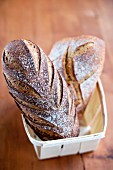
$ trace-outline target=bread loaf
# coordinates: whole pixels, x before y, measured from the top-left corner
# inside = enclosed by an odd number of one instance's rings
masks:
[[[53,47],[50,53],[49,57],[53,63],[54,65],[60,73],[65,79],[69,88],[74,96],[75,105],[77,113],[83,113],[84,109],[85,109],[88,102],[92,93],[94,90],[95,86],[102,71],[104,61],[105,51],[105,45],[103,41],[103,40],[93,36],[78,36],[80,37],[72,38],[68,38],[57,42]]]
[[[65,81],[60,74],[56,69],[50,60],[44,53],[41,48],[36,45],[30,41],[24,40],[14,40],[7,45],[4,49],[2,62],[3,68],[3,72],[8,86],[9,92],[12,96],[23,114],[27,122],[39,137],[43,140],[50,140],[62,138],[73,137],[77,136],[79,132],[79,126],[78,119],[77,115],[75,111],[74,101],[69,89]]]

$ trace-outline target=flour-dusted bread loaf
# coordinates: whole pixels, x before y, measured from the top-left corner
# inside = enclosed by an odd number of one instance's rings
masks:
[[[50,60],[39,47],[30,41],[24,40],[14,40],[7,45],[4,49],[2,63],[3,67],[3,71],[8,87],[10,93],[13,97],[18,106],[21,110],[27,122],[39,137],[43,140],[50,140],[62,138],[73,137],[77,136],[79,132],[79,125],[77,115],[75,111],[74,101],[64,79],[63,79]]]
[[[72,38],[68,38],[60,41],[55,44],[52,49],[50,53],[49,57],[57,69],[65,79],[71,91],[74,95],[76,110],[79,113],[83,113],[84,110],[89,100],[91,95],[94,90],[95,86],[102,71],[104,61],[105,51],[105,45],[103,41],[103,40],[93,36],[78,36],[80,37]]]

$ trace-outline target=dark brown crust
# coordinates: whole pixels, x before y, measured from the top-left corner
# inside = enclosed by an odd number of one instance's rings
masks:
[[[60,107],[62,101],[63,95],[63,82],[60,74],[58,73],[60,72],[57,72],[59,80],[58,82],[57,89],[58,99],[57,106]]]
[[[89,36],[85,35],[87,36],[81,36],[74,38],[68,38],[58,42],[54,45],[50,53],[49,58],[53,61],[54,65],[65,79],[70,89],[70,90],[74,95],[76,109],[78,113],[79,113],[83,112],[95,87],[97,81],[102,71],[104,61],[105,53],[105,45],[103,41],[103,40],[93,36]]]
[[[52,87],[54,79],[54,67],[52,62],[47,58],[48,65],[48,69],[49,83],[50,89],[52,89]]]
[[[36,134],[37,136],[38,134],[38,137],[42,140],[46,141],[47,140],[51,140],[62,139],[63,137],[57,133],[52,132],[54,131],[46,130],[43,128],[36,126],[36,124],[32,122],[24,116],[27,123],[34,131]]]
[[[54,67],[49,58],[44,54],[42,50],[33,43],[29,41],[25,40],[16,40],[9,43],[5,48],[3,54],[3,60],[2,62],[4,75],[10,92],[16,103],[24,115],[25,118],[28,123],[35,132],[35,133],[39,135],[42,140],[47,140],[70,137],[77,136],[79,131],[79,126],[78,122],[75,122],[75,118],[77,115],[75,112],[75,107],[73,104],[73,100],[66,83],[59,73]],[[72,128],[75,127],[75,130]]]

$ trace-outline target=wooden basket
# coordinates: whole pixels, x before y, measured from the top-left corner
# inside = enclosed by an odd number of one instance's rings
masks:
[[[105,98],[103,88],[100,80],[99,80],[96,86],[96,88],[93,94],[92,95],[84,114],[84,118],[86,122],[87,126],[83,127],[81,125],[80,130],[80,136],[78,137],[69,138],[56,140],[44,141],[40,140],[39,138],[33,131],[25,121],[24,117],[22,115],[22,118],[25,130],[29,139],[33,145],[37,155],[39,159],[44,159],[56,157],[60,156],[73,155],[71,154],[83,153],[91,151],[93,151],[96,149],[101,138],[105,137],[105,133],[107,125],[107,114]]]

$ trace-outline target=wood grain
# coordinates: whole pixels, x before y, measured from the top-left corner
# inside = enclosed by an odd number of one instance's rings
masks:
[[[82,34],[89,34],[97,36],[104,39],[106,43],[106,60],[102,76],[101,77],[105,91],[106,98],[108,111],[108,126],[106,136],[106,138],[102,140],[96,152],[85,154],[52,159],[49,160],[39,161],[36,156],[34,150],[25,133],[22,123],[20,112],[16,106],[13,100],[8,93],[8,92],[4,78],[2,74],[1,63],[0,64],[0,170],[29,170],[42,169],[47,170],[51,169],[56,170],[73,170],[77,169],[84,170],[84,169],[89,170],[105,170],[109,168],[109,170],[113,169],[113,138],[112,121],[113,113],[112,109],[113,93],[113,86],[112,88],[113,78],[112,74],[113,72],[113,56],[112,58],[113,50],[113,0],[97,0],[93,1],[89,0],[70,0],[72,1],[64,0],[33,0],[23,0],[25,1],[20,0],[16,1],[12,0],[0,0],[0,55],[2,52],[3,48],[10,40],[23,38],[31,40],[41,46],[44,51],[48,54],[50,50],[53,43],[58,40],[65,37],[74,36]]]

